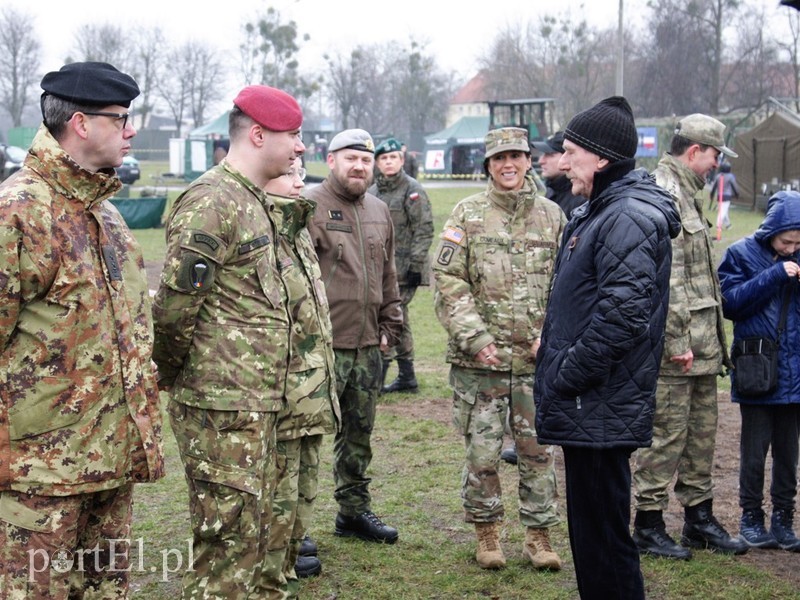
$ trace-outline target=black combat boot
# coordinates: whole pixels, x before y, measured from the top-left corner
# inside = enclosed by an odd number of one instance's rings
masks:
[[[398,359],[398,376],[391,384],[383,388],[383,393],[404,392],[408,392],[413,393],[418,391],[418,383],[415,376],[413,361],[408,359]]]
[[[379,517],[369,510],[365,512],[353,517],[338,513],[335,522],[335,535],[345,537],[357,537],[366,541],[381,542],[390,544],[394,544],[398,538],[398,534],[397,530],[383,523]]]
[[[299,551],[299,556],[317,556],[318,552],[318,548],[316,543],[311,539],[309,535],[305,535],[303,539],[300,546]]]
[[[321,562],[316,556],[298,556],[295,565],[295,573],[298,578],[306,578],[320,574],[322,570]]]
[[[511,443],[513,444],[507,448],[503,449],[501,453],[501,459],[510,464],[516,465],[518,461],[518,456],[516,450],[515,444]]]
[[[681,546],[667,533],[662,511],[656,510],[639,511],[635,514],[633,539],[636,544],[640,554],[663,558],[687,560],[692,558],[691,551]]]
[[[731,537],[724,528],[714,516],[712,510],[712,500],[708,499],[695,506],[685,507],[685,522],[681,541],[683,545],[695,548],[702,548],[723,553],[739,555],[746,553],[750,548],[743,540]]]
[[[391,364],[391,360],[382,360],[382,366],[381,381],[380,386],[379,395],[386,391],[386,387],[385,383],[387,374]]]

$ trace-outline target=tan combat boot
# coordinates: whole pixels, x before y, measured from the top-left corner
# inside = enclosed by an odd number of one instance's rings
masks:
[[[551,549],[549,534],[549,530],[545,528],[540,529],[536,528],[528,527],[526,533],[525,541],[523,549],[523,555],[528,558],[536,569],[543,570],[561,570],[561,560],[557,553]]]
[[[497,522],[491,522],[487,523],[475,523],[477,538],[478,542],[477,546],[476,559],[480,567],[484,569],[496,569],[505,567],[506,560],[500,545],[499,527]]]

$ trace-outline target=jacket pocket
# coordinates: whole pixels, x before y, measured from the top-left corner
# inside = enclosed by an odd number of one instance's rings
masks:
[[[80,390],[95,389],[99,386],[98,382],[90,379],[82,379],[79,386],[75,380],[61,377],[43,377],[36,384],[29,398],[26,393],[23,400],[9,408],[9,434],[11,440],[19,440],[72,425],[81,419],[90,398]]]
[[[17,500],[15,492],[0,492],[0,521],[5,522],[17,527],[31,531],[44,533],[51,532],[53,528],[50,515],[46,513],[29,508]]]

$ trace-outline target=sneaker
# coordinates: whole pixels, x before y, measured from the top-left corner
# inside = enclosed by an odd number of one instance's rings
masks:
[[[684,508],[686,520],[683,529],[681,543],[685,546],[706,549],[722,553],[738,555],[744,554],[749,550],[749,546],[740,539],[731,537],[715,517],[712,512],[712,500],[706,500],[698,505]]]
[[[747,545],[754,548],[769,549],[774,549],[779,547],[778,542],[774,535],[765,528],[764,521],[765,516],[763,510],[759,509],[755,510],[744,510],[740,522],[740,533],[739,538],[744,541]]]
[[[318,552],[318,548],[316,543],[311,539],[309,535],[305,535],[302,541],[298,552],[299,556],[317,556]]]
[[[545,528],[537,528],[527,527],[523,550],[523,556],[532,562],[534,568],[541,570],[550,570],[557,571],[561,569],[562,564],[560,558],[550,545],[549,530]]]
[[[316,557],[312,556],[298,556],[295,566],[295,573],[298,578],[306,578],[318,575],[321,573],[322,569],[320,560]]]
[[[796,536],[793,530],[793,510],[781,509],[774,509],[771,518],[771,532],[781,549],[794,552],[800,552],[800,541]]]
[[[395,543],[398,538],[398,533],[396,529],[386,525],[370,510],[353,517],[338,513],[335,522],[335,535],[345,537],[356,537],[366,541],[379,542],[391,544]]]
[[[693,557],[690,550],[678,544],[667,532],[664,525],[649,528],[643,528],[635,527],[632,537],[641,555],[646,555],[661,558],[684,560],[689,560]]]

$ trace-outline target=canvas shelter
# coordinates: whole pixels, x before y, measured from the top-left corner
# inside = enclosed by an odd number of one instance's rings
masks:
[[[484,140],[489,128],[489,116],[464,116],[451,126],[436,133],[426,136],[424,160],[425,177],[448,176],[471,176],[482,171],[483,156],[485,151]]]
[[[793,113],[776,111],[758,125],[736,137],[734,149],[740,158],[730,160],[732,169],[740,188],[741,195],[738,204],[754,208],[765,208],[767,198],[774,192],[789,186],[793,189],[800,187],[800,118]]]

